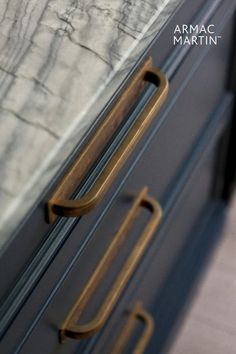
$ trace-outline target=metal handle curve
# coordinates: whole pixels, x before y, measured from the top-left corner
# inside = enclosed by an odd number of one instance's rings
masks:
[[[104,325],[120,295],[133,272],[137,264],[141,258],[157,227],[161,219],[162,214],[162,210],[158,202],[147,194],[147,189],[145,186],[137,196],[131,208],[125,218],[121,226],[115,235],[112,241],[83,290],[79,298],[70,312],[59,331],[59,339],[62,343],[66,337],[77,339],[89,337],[95,333]],[[107,271],[125,236],[129,228],[132,224],[137,215],[140,206],[147,208],[152,213],[148,223],[139,238],[111,287],[103,303],[97,312],[95,318],[88,323],[80,325],[76,324],[78,321],[81,314],[94,291]]]
[[[129,317],[120,334],[114,346],[111,351],[111,354],[121,354],[123,351],[134,328],[135,324],[137,320],[141,321],[144,325],[144,330],[142,334],[138,340],[132,353],[133,354],[143,354],[150,339],[153,333],[154,329],[154,321],[151,315],[143,309],[141,303],[137,302],[130,312]]]
[[[152,60],[149,58],[131,80],[128,86],[105,119],[98,128],[95,135],[90,139],[80,155],[78,159],[64,178],[52,197],[48,202],[46,206],[47,222],[53,222],[57,216],[72,217],[76,217],[87,213],[95,207],[101,199],[106,191],[147,128],[151,121],[166,99],[168,90],[168,81],[164,74],[158,69],[152,67]],[[102,172],[86,195],[77,200],[68,199],[76,187],[84,169],[91,165],[93,159],[90,155],[96,155],[101,148],[101,141],[105,139],[107,141],[108,136],[116,130],[120,123],[121,117],[127,110],[126,106],[130,107],[129,97],[137,98],[135,91],[139,87],[143,88],[145,83],[151,83],[155,85],[157,89],[140,114]]]

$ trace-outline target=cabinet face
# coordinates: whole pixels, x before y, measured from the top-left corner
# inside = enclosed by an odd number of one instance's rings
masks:
[[[132,307],[137,300],[142,300],[145,309],[151,309],[160,293],[165,282],[185,243],[193,237],[195,226],[200,223],[203,217],[212,203],[216,201],[213,191],[216,176],[215,171],[219,150],[219,140],[230,120],[232,108],[232,100],[227,96],[212,117],[204,134],[195,145],[183,171],[173,185],[173,189],[169,196],[172,201],[171,206],[163,205],[164,215],[162,225],[157,231],[143,258],[138,265],[127,288],[122,292],[119,304],[114,310],[117,315],[112,314],[101,333],[102,349],[105,342],[108,347],[111,343],[104,331],[109,330],[111,325],[124,320],[123,316],[126,309]],[[127,191],[128,183],[123,186],[116,200],[111,206],[101,223],[95,229],[92,238],[82,252],[78,252],[76,257],[68,267],[66,276],[57,286],[56,290],[41,308],[41,315],[30,334],[30,338],[25,337],[26,343],[22,342],[22,350],[26,353],[31,351],[33,347],[40,352],[58,352],[78,350],[83,352],[86,345],[91,345],[95,339],[82,340],[78,343],[72,339],[68,338],[63,345],[59,344],[58,337],[58,332],[69,312],[81,294],[88,280],[113,239],[116,232],[122,224],[123,218],[132,206],[132,199]],[[140,231],[150,217],[141,215],[129,230],[124,244],[119,248],[115,262],[111,262],[109,268],[101,282],[100,288],[94,292],[85,309],[83,318],[85,322],[93,317],[99,306],[103,301],[120,271],[124,262],[129,256],[140,235]],[[18,325],[22,324],[21,319],[25,318],[35,300],[45,294],[44,289],[55,280],[55,273],[63,258],[62,252],[52,266],[35,294],[31,296],[26,307],[18,320]],[[80,231],[79,226],[73,230],[74,239],[78,238]],[[135,180],[135,168],[130,176],[130,180]],[[143,184],[145,181],[145,175],[143,175]],[[117,338],[110,337],[113,341]]]
[[[139,191],[144,185],[148,186],[151,195],[158,199],[168,214],[171,207],[171,196],[179,177],[185,170],[190,151],[203,134],[218,104],[226,92],[226,80],[231,42],[232,22],[228,0],[221,2],[217,11],[212,11],[212,21],[221,19],[219,30],[224,40],[217,46],[203,51],[199,48],[192,48],[187,55],[173,56],[171,64],[163,59],[163,65],[171,75],[169,97],[168,102],[149,129],[138,147],[131,156],[97,209],[79,219],[68,222],[62,221],[52,228],[45,223],[44,204],[48,197],[40,204],[31,219],[23,228],[12,246],[0,259],[0,269],[2,280],[0,294],[7,301],[3,303],[1,320],[6,334],[2,346],[10,351],[15,350],[18,344],[25,350],[31,350],[36,343],[40,343],[37,348],[46,352],[46,345],[53,350],[57,348],[62,352],[67,348],[58,346],[57,331],[93,268],[100,259],[111,239],[130,207],[129,193]],[[204,192],[198,192],[192,209],[186,201],[186,214],[192,210],[191,218],[198,217],[198,212],[209,197],[210,185],[213,184],[212,166],[210,161],[206,168],[206,178],[199,188],[203,188]],[[180,233],[184,238],[176,238],[176,244],[173,244],[174,253],[167,247],[161,262],[164,269],[162,275],[158,276],[158,281],[164,277],[175,256],[180,250],[182,243],[189,234],[189,229]],[[157,39],[148,53],[153,55],[154,61],[158,61],[159,45],[169,30],[167,26],[161,37]],[[78,260],[78,270],[65,291],[63,285]],[[59,291],[61,295],[60,300],[54,302],[52,313],[50,305]],[[71,342],[67,344],[69,352],[77,348],[77,344]],[[144,296],[149,305],[152,301],[152,291]],[[138,234],[140,225],[136,222],[131,232]],[[185,225],[182,213],[179,226]],[[183,17],[178,13],[179,19],[187,16],[183,7]],[[189,16],[189,2],[186,0],[186,7]],[[165,60],[168,56],[168,50],[164,49]],[[169,220],[168,226],[178,227]],[[197,9],[194,3],[192,17]],[[80,282],[75,286],[78,274]],[[81,352],[87,344],[81,344]],[[14,263],[9,261],[14,254]],[[128,253],[131,245],[125,247]],[[155,254],[151,253],[150,258],[155,258]],[[110,276],[111,280],[114,274],[111,270]],[[119,270],[118,263],[114,269]],[[9,276],[5,276],[6,268]],[[64,305],[65,298],[69,301]],[[214,149],[212,156],[216,154]],[[229,119],[227,114],[225,120]]]
[[[47,248],[45,240],[50,234],[54,232],[54,228],[48,225],[45,221],[44,204],[50,196],[61,177],[68,166],[64,166],[64,171],[61,171],[56,178],[55,185],[52,185],[52,188],[46,196],[44,192],[40,197],[40,200],[34,205],[32,213],[27,217],[27,221],[20,224],[19,229],[14,235],[14,241],[9,243],[8,247],[1,256],[0,265],[0,269],[4,269],[6,264],[9,266],[9,275],[6,280],[3,276],[3,282],[0,289],[0,297],[2,298],[18,279],[19,275],[28,265],[32,258],[32,254],[35,254],[44,241]],[[155,66],[160,67],[162,61],[165,61],[171,48],[163,44],[163,34],[167,32],[169,27],[176,17],[185,21],[186,22],[190,20],[198,11],[202,7],[203,1],[203,0],[193,4],[188,4],[188,1],[183,2],[183,5],[170,20],[164,31],[160,34],[161,38],[156,38],[155,41],[160,42],[159,47],[161,51],[162,60],[160,59],[157,63],[155,55]],[[170,8],[174,9],[175,5],[178,5],[181,1],[174,1],[170,0],[168,3]],[[14,256],[14,263],[9,265],[8,260],[12,253]],[[31,197],[35,198],[35,189],[31,189]],[[13,225],[16,219],[13,217],[9,225]],[[55,232],[59,232],[62,225],[59,224]],[[139,8],[139,4],[136,4],[133,9],[135,11]],[[139,60],[143,53],[139,53],[137,57]],[[21,250],[18,253],[14,252],[15,249]],[[151,56],[154,53],[150,52]],[[73,156],[70,158],[73,160]]]

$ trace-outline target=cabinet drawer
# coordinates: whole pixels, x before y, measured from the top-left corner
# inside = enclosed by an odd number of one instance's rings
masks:
[[[195,148],[192,156],[175,188],[179,190],[172,193],[181,195],[169,213],[163,217],[163,222],[159,230],[154,236],[141,262],[141,267],[134,276],[114,314],[104,328],[104,332],[108,328],[115,328],[110,322],[117,321],[120,315],[137,300],[142,300],[145,308],[150,309],[172,265],[188,237],[190,237],[192,229],[198,221],[203,209],[212,198],[212,188],[215,177],[215,161],[217,154],[217,143],[224,128],[228,122],[232,106],[231,99],[227,98],[223,102],[219,109],[212,119],[210,125],[202,138]],[[106,248],[113,239],[115,230],[119,228],[122,219],[116,205],[116,218],[108,213],[105,218],[106,222],[101,224],[96,230],[93,238],[84,250],[78,257],[63,285],[52,300],[43,316],[31,334],[30,338],[20,350],[24,354],[32,352],[34,347],[34,353],[73,353],[77,351],[82,353],[87,345],[92,346],[95,339],[84,339],[79,342],[70,338],[66,339],[64,344],[58,344],[58,331],[78,297],[103,255]],[[140,235],[140,226],[146,225],[149,219],[146,214],[142,216],[145,218],[139,217],[131,227],[114,262],[107,268],[105,276],[101,281],[101,286],[93,297],[86,308],[86,313],[82,321],[86,321],[94,315],[106,296],[111,286],[122,268],[123,264],[130,254]],[[119,198],[122,208],[126,203],[126,210],[130,209],[131,203],[127,197],[128,193],[125,186]],[[193,164],[196,170],[189,181],[188,177],[191,173]],[[104,353],[104,343],[105,333],[102,342],[101,353]],[[211,143],[206,151],[209,138]],[[203,157],[199,163],[199,157],[204,153]],[[96,354],[100,348],[100,344],[96,348]],[[78,235],[78,229],[73,232]],[[108,337],[113,337],[110,331]],[[117,333],[117,330],[112,332]]]
[[[134,167],[135,179],[129,180],[130,188],[138,188],[145,174],[146,182],[150,189],[150,193],[163,203],[168,197],[168,191],[177,171],[183,163],[191,147],[198,139],[215,109],[226,91],[228,72],[229,68],[227,62],[228,62],[231,48],[230,43],[232,28],[232,22],[230,21],[222,27],[220,34],[225,38],[229,38],[229,42],[224,40],[215,47],[211,47],[202,57],[202,49],[198,47],[194,49],[181,65],[178,71],[173,77],[171,81],[167,101],[162,113],[158,116],[150,131],[146,142],[142,148],[143,153],[139,163]]]
[[[200,257],[205,257],[209,251],[208,247],[212,247],[217,240],[216,229],[219,233],[219,226],[216,219],[213,220],[213,210],[220,209],[219,224],[223,219],[224,210],[223,203],[216,198],[214,191],[216,180],[220,177],[218,161],[220,152],[222,148],[222,143],[227,135],[227,127],[222,129],[222,121],[229,121],[232,111],[232,106],[217,112],[222,116],[217,128],[204,136],[188,163],[194,165],[195,169],[187,181],[183,174],[178,182],[184,186],[180,195],[173,204],[171,209],[161,226],[138,271],[134,276],[124,296],[120,302],[111,319],[104,328],[103,333],[91,342],[87,353],[100,354],[111,353],[113,349],[120,340],[120,335],[124,330],[135,306],[139,303],[152,317],[155,324],[154,330],[150,344],[144,353],[160,353],[171,333],[172,328],[184,302],[189,294],[194,279],[197,275],[197,268],[201,262]],[[121,354],[130,353],[137,343],[141,332],[139,321],[137,318],[137,328],[128,340],[123,332],[123,337],[128,342]],[[215,231],[206,227],[211,220],[215,225]],[[207,146],[207,139],[211,139],[211,144]],[[204,152],[200,158],[199,154],[200,150]],[[142,327],[145,332],[145,320]],[[219,175],[215,175],[217,169]]]

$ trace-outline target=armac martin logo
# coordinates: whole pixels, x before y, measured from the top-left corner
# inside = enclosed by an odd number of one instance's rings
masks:
[[[219,40],[222,37],[218,35],[215,35],[215,25],[213,24],[209,24],[208,26],[200,25],[189,25],[183,24],[181,25],[176,25],[176,26],[174,30],[173,45],[193,45],[197,46],[208,45],[217,45]]]

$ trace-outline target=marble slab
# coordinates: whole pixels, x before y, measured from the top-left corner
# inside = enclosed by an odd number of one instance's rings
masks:
[[[123,80],[136,61],[182,0],[5,0],[1,0],[0,5],[0,246],[6,245],[27,213],[34,205],[60,167],[94,121],[98,114]]]

